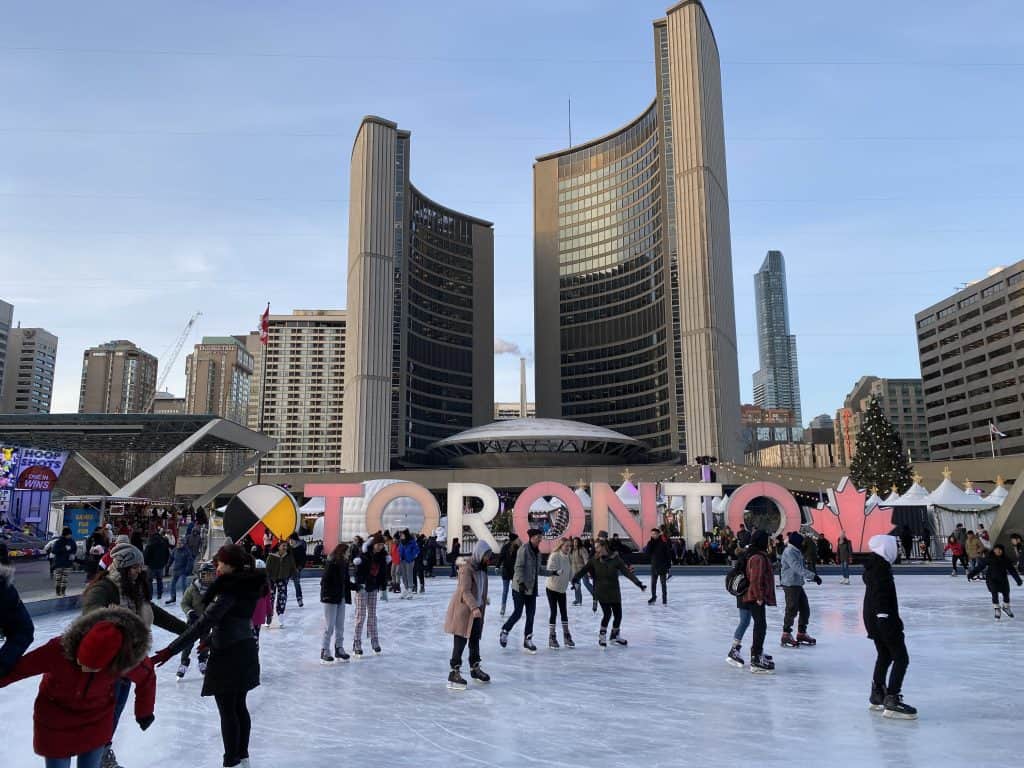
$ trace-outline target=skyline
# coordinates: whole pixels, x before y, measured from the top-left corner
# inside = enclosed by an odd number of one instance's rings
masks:
[[[0,145],[16,162],[0,166],[0,250],[18,266],[0,281],[0,297],[15,304],[15,322],[48,329],[61,339],[53,411],[77,411],[81,350],[114,338],[128,338],[156,356],[163,356],[193,311],[205,312],[194,338],[251,331],[268,298],[276,314],[299,308],[344,309],[348,156],[362,114],[379,114],[410,129],[417,146],[412,172],[427,195],[495,222],[495,333],[533,359],[531,162],[537,155],[567,144],[566,99],[573,97],[573,144],[604,135],[647,106],[652,70],[649,26],[670,4],[644,2],[623,9],[612,3],[548,7],[538,4],[449,16],[407,4],[403,13],[361,7],[343,13],[327,3],[286,10],[257,6],[240,15],[194,5],[190,15],[152,9],[126,14],[123,2],[80,8],[62,3],[63,15],[20,6],[0,34],[0,86],[9,97],[8,121],[0,129]],[[997,127],[1019,122],[1012,96],[1023,77],[1016,55],[1007,18],[1022,11],[1003,2],[1004,13],[978,14],[948,2],[886,10],[891,24],[880,30],[868,14],[798,2],[772,9],[708,2],[722,58],[741,399],[751,403],[751,375],[758,367],[752,276],[767,249],[783,250],[789,263],[792,332],[800,338],[803,415],[832,414],[859,376],[919,377],[913,315],[994,266],[1019,260],[1011,219],[1020,207],[1021,138]],[[518,354],[496,357],[495,400],[518,400]],[[553,62],[571,72],[572,89],[544,75]],[[184,354],[168,382],[175,395],[184,395]],[[439,31],[471,42],[453,54],[438,35]],[[346,77],[361,56],[382,66]],[[864,315],[865,296],[878,298],[881,312]],[[386,26],[385,40],[366,33]]]

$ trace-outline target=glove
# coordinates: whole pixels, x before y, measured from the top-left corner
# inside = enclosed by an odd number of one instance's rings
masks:
[[[520,582],[517,586],[517,591],[521,594],[525,595],[526,593],[526,588],[525,584],[521,583]]]
[[[814,579],[815,584],[820,586],[822,584],[822,580],[820,576],[816,575]]]
[[[156,666],[161,666],[167,662],[173,655],[171,651],[167,648],[163,648],[152,655],[151,662]]]
[[[146,731],[155,720],[155,715],[151,714],[146,717],[142,718],[137,718],[137,722],[142,731]]]

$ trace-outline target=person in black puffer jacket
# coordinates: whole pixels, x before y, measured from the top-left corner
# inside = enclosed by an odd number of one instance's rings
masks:
[[[320,660],[322,664],[333,664],[335,660],[346,661],[351,657],[344,651],[344,630],[346,606],[352,602],[352,587],[349,576],[348,545],[344,543],[339,543],[326,561],[321,581],[320,600],[324,607],[325,627],[322,639]],[[334,657],[330,654],[332,635],[334,642]]]
[[[0,542],[0,637],[3,641],[0,651],[0,679],[10,672],[32,643],[34,636],[34,624],[14,585],[14,570],[10,563],[7,546]]]
[[[521,543],[516,533],[510,533],[508,541],[502,547],[498,556],[498,565],[503,583],[500,615],[504,616],[506,612],[507,600],[514,573],[516,556]]]
[[[917,719],[917,709],[903,703],[901,693],[902,685],[909,663],[904,634],[904,626],[899,614],[898,600],[891,567],[898,554],[897,538],[889,535],[875,535],[869,541],[870,554],[865,562],[862,578],[866,587],[863,605],[863,622],[869,638],[873,640],[877,653],[869,702],[873,711],[884,710],[884,717],[906,719]],[[889,671],[888,685],[885,678]]]
[[[650,557],[650,578],[651,596],[647,603],[654,604],[657,600],[657,587],[659,579],[661,583],[663,604],[667,604],[667,578],[671,570],[672,552],[667,538],[659,527],[651,530],[651,536],[644,549],[644,553]]]
[[[364,625],[375,655],[381,653],[378,633],[376,611],[378,592],[387,588],[388,580],[388,565],[391,559],[386,550],[383,535],[378,532],[362,545],[362,552],[356,552],[351,561],[354,569],[354,586],[356,593],[354,600],[355,610],[353,653],[357,659],[362,657],[362,636]]]
[[[996,544],[990,552],[968,573],[968,577],[974,577],[984,572],[987,586],[991,595],[995,620],[1000,620],[1002,613],[1011,618],[1015,617],[1010,605],[1010,591],[1009,580],[1011,576],[1016,582],[1019,588],[1022,584],[1022,579],[1012,560],[1008,557],[1002,544]],[[1003,602],[1001,607],[999,602],[1001,594]]]
[[[223,766],[238,766],[243,760],[247,761],[251,722],[246,702],[248,692],[260,685],[259,650],[251,618],[258,600],[268,592],[266,572],[253,568],[253,561],[240,546],[231,544],[221,547],[214,558],[218,576],[205,595],[205,609],[200,619],[168,646],[153,656],[153,662],[161,666],[188,644],[209,634],[210,655],[202,690],[202,696],[213,696],[219,709],[224,750]]]

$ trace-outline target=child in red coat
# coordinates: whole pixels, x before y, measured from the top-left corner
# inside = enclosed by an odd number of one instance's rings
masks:
[[[34,751],[46,759],[46,768],[70,768],[72,757],[77,756],[77,768],[98,768],[106,745],[113,736],[115,689],[121,677],[130,678],[136,685],[135,714],[143,731],[154,721],[156,680],[152,665],[146,657],[151,635],[140,617],[118,606],[94,611],[75,620],[64,633],[22,657],[10,674],[0,680],[0,687],[37,675],[43,675],[34,709]]]

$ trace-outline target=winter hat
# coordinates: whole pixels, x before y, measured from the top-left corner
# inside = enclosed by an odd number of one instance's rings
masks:
[[[236,544],[224,544],[216,553],[214,560],[225,564],[236,570],[242,570],[249,562],[246,554],[242,547]]]
[[[115,546],[118,544],[130,544],[130,537],[126,534],[121,534],[115,537]]]
[[[371,538],[371,544],[384,544],[385,542],[384,536],[380,532],[376,532]]]
[[[753,549],[760,550],[766,550],[769,542],[769,536],[766,531],[758,529],[753,532],[751,536],[750,545]]]
[[[789,543],[795,547],[799,548],[803,545],[804,541],[804,537],[799,533],[794,531],[789,534],[788,539]]]
[[[889,535],[879,534],[871,537],[869,541],[869,549],[874,553],[885,559],[888,563],[893,563],[896,559],[898,552],[898,546],[896,537]]]
[[[85,634],[80,643],[76,655],[78,663],[82,666],[98,670],[106,668],[120,652],[123,639],[123,633],[115,624],[109,621],[99,621]]]
[[[531,538],[538,535],[542,535],[544,533],[540,529],[534,528],[530,528],[527,532],[527,538]]]
[[[118,569],[126,569],[136,566],[140,566],[144,565],[144,557],[142,552],[136,547],[129,543],[127,544],[118,544],[110,552],[113,565]]]

